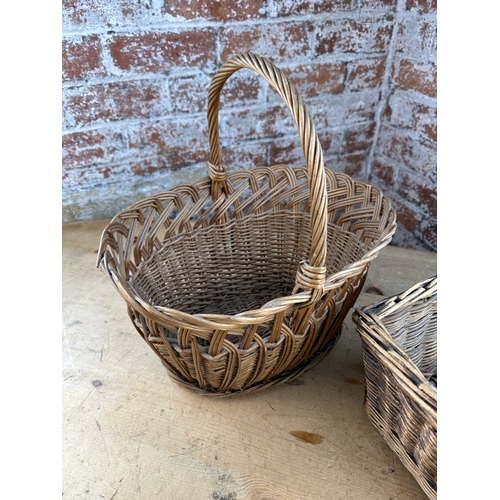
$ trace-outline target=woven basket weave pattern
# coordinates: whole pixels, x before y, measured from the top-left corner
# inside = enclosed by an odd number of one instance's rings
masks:
[[[208,115],[210,148],[208,176],[188,185],[179,185],[135,204],[116,216],[104,231],[97,261],[127,303],[130,317],[141,336],[162,360],[174,380],[184,387],[200,394],[218,396],[253,391],[288,380],[310,367],[328,353],[338,338],[343,319],[359,294],[371,261],[390,240],[396,228],[394,209],[379,189],[324,169],[321,149],[308,109],[287,77],[268,61],[252,54],[242,54],[225,63],[214,77],[209,93]],[[220,91],[226,79],[240,68],[252,69],[269,81],[286,102],[296,123],[306,162],[306,167],[275,166],[254,168],[250,171],[228,171],[222,163],[217,121]]]
[[[428,380],[437,376],[437,276],[417,284],[402,294],[355,311],[352,317],[362,341],[366,379],[365,394],[365,407],[372,423],[377,427],[388,444],[416,479],[429,498],[435,499],[437,494],[437,393]]]
[[[249,216],[244,222],[234,218],[228,224],[214,226],[184,234],[155,253],[143,263],[132,278],[131,285],[140,295],[153,305],[168,307],[192,314],[203,313],[238,314],[250,309],[257,309],[271,300],[291,294],[295,284],[296,273],[299,263],[307,258],[311,239],[308,214],[292,213],[285,211],[270,214]],[[349,263],[362,258],[366,250],[360,242],[334,225],[330,225],[328,235],[328,251],[326,262],[327,274],[332,275]]]

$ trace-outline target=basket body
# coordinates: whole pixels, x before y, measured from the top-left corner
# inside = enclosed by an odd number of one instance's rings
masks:
[[[136,203],[113,218],[102,234],[97,263],[127,303],[129,315],[138,332],[163,362],[173,380],[183,387],[203,395],[222,396],[255,391],[294,378],[325,356],[339,338],[342,322],[358,296],[370,264],[380,249],[389,243],[396,228],[395,214],[389,201],[379,189],[323,168],[321,149],[307,108],[287,78],[269,61],[251,54],[234,57],[215,75],[210,92],[208,113],[211,148],[208,176],[188,185],[180,185]],[[307,165],[293,168],[285,165],[228,171],[221,163],[217,121],[218,93],[227,76],[241,67],[253,68],[275,86],[289,107],[296,122]]]
[[[417,284],[402,294],[354,311],[353,320],[362,341],[365,372],[365,407],[370,420],[380,432],[384,439],[417,481],[429,498],[437,498],[437,387],[434,383],[437,378],[437,276]]]

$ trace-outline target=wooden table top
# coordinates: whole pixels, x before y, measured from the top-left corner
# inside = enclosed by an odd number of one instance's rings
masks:
[[[170,380],[160,361],[135,331],[127,315],[125,304],[104,275],[94,266],[101,233],[108,221],[88,221],[63,225],[63,382],[63,499],[272,500],[427,499],[420,487],[383,440],[368,418],[363,407],[364,377],[361,342],[348,314],[340,341],[324,360],[294,381],[253,394],[231,398],[204,398],[181,389]],[[402,291],[414,284],[437,273],[437,254],[389,246],[383,249],[372,265],[364,289],[356,305],[365,305]]]

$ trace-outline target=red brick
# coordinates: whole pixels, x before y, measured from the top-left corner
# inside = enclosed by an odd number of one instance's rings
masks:
[[[171,169],[177,169],[186,167],[194,164],[205,163],[209,157],[209,151],[206,143],[197,148],[195,147],[183,151],[170,153],[164,152],[155,155],[151,158],[141,159],[133,163],[131,167],[132,172],[137,175],[144,175],[153,173],[160,169],[166,168]],[[222,160],[228,172],[241,169],[250,169],[259,166],[265,165],[267,146],[265,143],[255,142],[255,143],[226,147],[221,148],[222,156]],[[163,148],[165,152],[169,148]],[[208,166],[206,173],[208,176]]]
[[[116,161],[123,157],[128,148],[127,139],[122,133],[110,130],[102,130],[100,131],[93,130],[82,132],[75,132],[68,134],[62,136],[62,162],[63,172],[86,167],[96,163],[111,162]]]
[[[399,127],[412,129],[415,125],[415,115],[420,106],[420,105],[410,98],[407,92],[401,91],[395,91],[390,97],[384,111],[384,118],[392,125]]]
[[[356,2],[352,0],[334,0],[326,2],[323,0],[290,0],[285,2],[276,0],[272,2],[271,11],[273,16],[283,17],[290,15],[327,13],[350,10],[356,7]]]
[[[425,19],[414,19],[414,15],[410,17],[401,20],[396,38],[395,47],[396,52],[406,54],[411,54],[412,57],[421,61],[431,62],[435,61],[436,55],[435,41],[436,29],[436,24]]]
[[[353,53],[356,52],[383,52],[387,49],[393,27],[393,23],[385,19],[374,19],[373,21],[365,22],[358,21],[351,19],[343,19],[339,20],[330,20],[319,24],[316,37],[316,50],[317,54],[323,54],[341,52]]]
[[[423,243],[418,234],[413,232],[408,231],[400,224],[397,229],[395,234],[392,239],[391,244],[392,245],[402,248],[406,248],[424,251],[428,251],[431,249]]]
[[[102,9],[101,4],[98,0],[62,0],[62,8],[63,20],[67,19],[71,24],[78,25],[85,24],[91,20],[95,23],[106,23],[107,17]]]
[[[418,206],[427,209],[432,215],[437,216],[437,196],[436,187],[432,182],[413,173],[406,169],[401,169],[398,178],[398,183],[397,192],[404,197]]]
[[[437,143],[437,112],[436,108],[432,108],[428,106],[423,106],[416,112],[415,121],[415,130],[425,137]]]
[[[301,65],[284,71],[297,88],[303,98],[314,97],[320,94],[329,94],[342,92],[344,89],[345,63],[341,62],[333,63],[319,63],[307,65]]]
[[[188,2],[181,0],[170,0],[164,2],[162,13],[177,17],[179,16],[189,20],[192,19],[203,19],[217,21],[221,21],[255,19],[261,18],[265,14],[264,7],[264,0],[255,0],[251,2],[247,2],[243,0],[226,0],[223,2],[214,1],[209,3],[205,0],[192,0]]]
[[[373,121],[379,98],[379,91],[364,91],[358,93],[348,94],[341,94],[323,95],[311,100],[307,103],[312,115],[315,125],[318,130],[331,127],[342,127],[361,122]]]
[[[266,57],[274,62],[285,61],[302,56],[307,56],[309,52],[309,39],[308,34],[312,27],[311,23],[283,23],[279,24],[255,24],[251,27],[235,27],[222,29],[220,39],[221,58],[223,62],[236,54],[244,52],[253,52],[261,56]]]
[[[114,121],[132,118],[149,118],[163,115],[167,110],[166,96],[164,94],[164,82],[139,80],[139,81],[118,82],[88,86],[85,90],[79,89],[71,89],[66,92],[66,110],[72,118],[75,126],[87,126],[96,123]]]
[[[169,90],[172,109],[173,113],[196,113],[207,109],[207,104],[208,92],[211,79],[203,73],[201,73],[194,76],[172,77],[169,82]]]
[[[135,24],[147,25],[158,21],[158,12],[155,8],[151,8],[151,0],[115,0],[111,1],[97,0],[62,0],[62,11],[63,29],[86,28],[94,29],[105,28]]]
[[[63,171],[63,186],[68,189],[75,188],[93,186],[103,183],[108,178],[112,177],[114,179],[120,178],[126,182],[130,175],[126,164],[121,162],[114,164],[106,164],[102,165],[94,164],[88,166],[87,168],[68,171]],[[95,203],[99,203],[98,199]]]
[[[220,116],[221,138],[238,141],[243,140],[252,140],[278,136],[293,133],[296,129],[291,114],[285,104],[273,106],[265,109],[249,109],[233,111],[221,112]]]
[[[199,149],[187,150],[180,153],[162,154],[158,154],[148,158],[140,158],[131,163],[130,168],[131,172],[135,175],[146,175],[151,174],[163,169],[178,169],[190,166],[194,164],[206,162],[208,159],[208,151],[201,148]]]
[[[84,36],[77,40],[63,40],[62,47],[62,81],[82,79],[91,76],[102,76],[107,74],[102,62],[101,44],[97,35]]]
[[[208,104],[208,95],[211,78],[203,73],[193,76],[173,77],[170,81],[169,87],[172,106],[172,110],[177,113],[190,113],[203,111],[206,112]],[[260,82],[258,75],[250,70],[240,70],[229,78],[225,83],[221,92],[220,101],[222,107],[233,104],[242,105],[249,103],[258,99]]]
[[[227,171],[242,170],[248,170],[260,166],[266,166],[267,148],[267,144],[264,142],[252,142],[254,143],[234,146],[228,146],[222,147],[221,153],[223,162],[226,166]]]
[[[436,148],[422,141],[416,139],[404,131],[400,130],[396,130],[386,127],[382,127],[379,135],[377,147],[380,153],[402,165],[412,168],[422,176],[427,176],[435,174],[436,166]]]
[[[430,247],[435,251],[437,251],[437,220],[434,218],[427,218],[422,221],[420,231],[421,229],[422,238],[426,244]]]
[[[343,123],[350,124],[361,122],[370,121],[374,120],[376,107],[378,103],[378,92],[373,93],[362,94],[358,93],[352,95],[352,99],[345,99],[345,105],[343,115]],[[333,113],[333,110],[329,111]]]
[[[366,155],[364,154],[355,153],[355,154],[341,156],[337,159],[325,161],[325,166],[330,169],[334,172],[339,172],[344,173],[354,178],[358,177],[363,173],[366,161]]]
[[[399,69],[394,80],[396,84],[400,89],[407,90],[412,90],[431,97],[437,97],[437,70],[435,65],[431,63],[417,63],[407,60],[402,60],[399,65]]]
[[[397,196],[389,195],[392,205],[396,212],[397,216],[397,220],[398,226],[403,227],[408,231],[413,232],[417,230],[421,216],[409,205],[407,201],[403,200]]]
[[[347,84],[349,90],[354,91],[369,88],[377,88],[382,85],[385,69],[385,58],[381,59],[378,58],[367,61],[354,61],[349,64],[350,69]]]
[[[205,117],[197,117],[196,119],[185,117],[179,119],[164,119],[153,122],[149,122],[138,125],[135,129],[130,132],[130,149],[132,154],[146,157],[155,155],[174,154],[188,154],[190,159],[194,153],[200,162],[201,160],[208,157],[208,142],[207,123]]]
[[[296,137],[287,137],[276,139],[270,144],[270,164],[305,165],[305,159],[298,134],[298,132]],[[318,132],[318,136],[323,152],[324,158],[339,154],[343,137],[342,132],[330,130],[323,130]]]
[[[329,157],[338,154],[342,152],[342,142],[344,139],[344,135],[342,130],[333,130],[322,130],[317,132],[318,136],[323,152],[324,157]]]
[[[406,10],[417,9],[420,13],[425,13],[436,12],[437,8],[437,0],[406,0]]]
[[[374,160],[371,167],[371,175],[380,181],[382,181],[385,188],[392,188],[394,184],[395,176],[395,171],[394,167],[385,162]],[[380,182],[377,183],[380,185]]]
[[[297,137],[289,137],[276,139],[270,144],[269,155],[269,163],[272,165],[280,164],[291,165],[305,165],[305,160],[298,135]]]
[[[215,58],[215,35],[213,31],[208,29],[194,29],[187,31],[182,31],[178,33],[170,32],[150,32],[132,35],[116,35],[109,41],[109,49],[115,65],[120,69],[125,71],[152,72],[166,71],[174,67],[196,67],[203,66]]]
[[[93,131],[88,132],[78,132],[62,136],[62,162],[63,170],[73,169],[93,163],[97,159],[103,159],[105,154],[103,146],[104,137],[100,133]]]
[[[373,141],[373,136],[375,128],[375,122],[369,122],[371,123],[357,125],[346,130],[344,134],[344,138],[342,144],[342,152],[350,154],[355,152],[364,151],[367,153]]]
[[[223,106],[234,104],[239,105],[246,104],[259,98],[259,91],[261,82],[263,82],[262,78],[257,74],[250,70],[242,69],[230,77],[225,83],[222,89],[220,99],[222,107]]]
[[[168,169],[171,164],[171,155],[157,155],[153,158],[142,158],[138,160],[132,162],[129,167],[131,172],[135,175],[140,176],[151,174],[156,172],[161,169]]]

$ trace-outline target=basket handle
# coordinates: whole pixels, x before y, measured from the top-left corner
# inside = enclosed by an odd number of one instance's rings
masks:
[[[266,58],[250,53],[243,53],[233,57],[222,65],[213,78],[209,89],[208,106],[208,117],[210,152],[208,165],[210,177],[212,181],[212,196],[215,201],[224,190],[227,194],[226,172],[222,160],[219,135],[218,116],[221,90],[226,80],[235,72],[243,68],[251,69],[263,77],[278,93],[289,108],[297,128],[306,162],[309,192],[311,200],[310,207],[310,221],[312,237],[309,260],[300,263],[294,293],[303,290],[312,290],[311,298],[305,305],[311,305],[322,297],[326,274],[325,264],[327,249],[327,216],[328,202],[322,150],[309,109],[295,87],[284,73]]]

